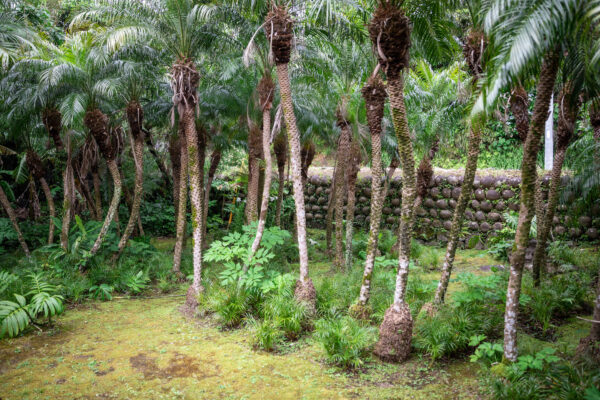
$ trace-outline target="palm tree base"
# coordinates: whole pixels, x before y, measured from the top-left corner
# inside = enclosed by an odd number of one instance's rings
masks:
[[[298,279],[296,283],[294,296],[297,301],[305,305],[310,316],[311,315],[315,315],[316,311],[316,291],[313,282],[310,278],[307,278],[305,282],[300,279]]]
[[[199,304],[198,297],[203,290],[202,287],[199,291],[195,290],[192,284],[188,289],[186,295],[186,300],[184,304],[181,309],[182,313],[188,317],[192,317],[196,314]]]
[[[361,321],[370,321],[372,313],[372,308],[367,304],[362,304],[361,302],[357,302],[351,306],[348,311],[350,316],[355,319]]]
[[[403,302],[392,306],[386,310],[383,321],[379,328],[380,337],[375,347],[374,354],[383,361],[390,362],[401,362],[409,358],[411,347],[413,322],[409,307],[407,303]]]
[[[597,363],[600,363],[600,341],[592,337],[592,335],[588,335],[580,340],[580,342],[576,350],[576,355],[581,358],[588,358],[592,360]]]

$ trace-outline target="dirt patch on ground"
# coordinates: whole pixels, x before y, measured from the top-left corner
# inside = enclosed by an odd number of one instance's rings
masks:
[[[175,352],[169,361],[167,366],[163,368],[159,367],[157,361],[157,357],[152,357],[145,353],[140,353],[130,358],[130,363],[133,368],[143,374],[145,379],[167,379],[193,377],[201,379],[217,375],[209,372],[205,368],[201,369],[201,360],[187,355]]]

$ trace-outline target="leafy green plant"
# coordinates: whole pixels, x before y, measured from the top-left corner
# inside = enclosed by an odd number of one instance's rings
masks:
[[[339,319],[322,319],[317,321],[316,326],[316,338],[322,346],[327,356],[327,361],[330,363],[346,369],[353,369],[361,367],[365,361],[375,340],[375,331],[374,327],[364,326],[352,318],[347,316]]]
[[[487,342],[479,343],[486,337],[483,335],[478,335],[473,337],[472,337],[469,343],[469,346],[477,346],[476,350],[470,357],[470,362],[482,362],[488,366],[495,363],[501,361],[503,353],[503,349],[502,345],[498,343],[493,343]]]
[[[7,271],[0,271],[0,294],[1,294],[5,291],[6,291],[9,286],[19,278],[16,275],[12,274]]]
[[[114,291],[114,287],[103,283],[99,285],[94,285],[88,289],[91,298],[103,300],[112,300],[112,292]]]
[[[140,271],[137,273],[132,273],[126,278],[125,285],[128,289],[128,291],[134,294],[139,294],[148,287],[148,283],[149,279],[147,275],[146,275],[144,271]]]
[[[269,298],[263,303],[262,309],[265,320],[272,321],[273,325],[281,331],[288,340],[296,340],[307,325],[308,321],[308,314],[305,306],[295,300],[292,296],[277,295]]]
[[[255,348],[259,348],[269,352],[275,350],[278,344],[280,344],[283,339],[283,334],[281,330],[274,321],[268,320],[257,321],[256,319],[251,319],[250,323],[252,330],[253,345]]]
[[[0,338],[7,334],[11,337],[16,336],[31,324],[36,325],[36,318],[41,315],[45,316],[50,323],[52,317],[63,312],[63,297],[56,293],[57,288],[53,285],[47,282],[42,274],[31,273],[26,276],[29,278],[29,289],[24,296],[14,292],[12,297],[17,301],[7,300],[0,301]]]
[[[242,287],[236,290],[222,290],[217,292],[213,300],[214,311],[217,313],[221,326],[225,328],[234,328],[240,325],[244,319],[251,314],[252,303],[250,294],[248,290]]]

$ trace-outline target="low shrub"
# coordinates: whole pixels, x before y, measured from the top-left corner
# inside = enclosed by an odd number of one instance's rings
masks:
[[[321,319],[316,322],[316,332],[315,337],[322,346],[326,354],[327,361],[332,364],[347,369],[353,369],[361,367],[370,353],[372,347],[375,341],[375,328],[367,326],[362,326],[359,322],[348,316],[336,319]]]

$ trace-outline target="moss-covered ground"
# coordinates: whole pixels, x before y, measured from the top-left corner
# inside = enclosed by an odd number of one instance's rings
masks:
[[[250,341],[250,331],[246,328],[229,331],[221,331],[206,319],[187,320],[178,310],[184,298],[171,295],[167,297],[144,297],[133,299],[118,299],[108,302],[89,302],[71,309],[57,319],[53,327],[40,332],[32,331],[20,338],[0,340],[0,399],[300,399],[485,399],[480,390],[477,376],[478,366],[465,359],[433,363],[415,354],[408,362],[398,365],[383,364],[373,358],[358,372],[345,372],[324,363],[322,351],[309,335],[288,347],[283,353],[273,354],[253,350]],[[467,271],[484,274],[485,266],[498,264],[483,251],[469,250],[457,253],[456,272]],[[560,350],[571,352],[580,338],[587,334],[588,326],[579,319],[560,327],[555,346],[565,346]],[[323,278],[330,272],[325,262],[315,263],[312,273]],[[438,279],[438,272],[431,272],[426,279]],[[176,294],[185,293],[183,285]],[[168,245],[156,247],[168,249]],[[452,282],[451,291],[457,284]]]

